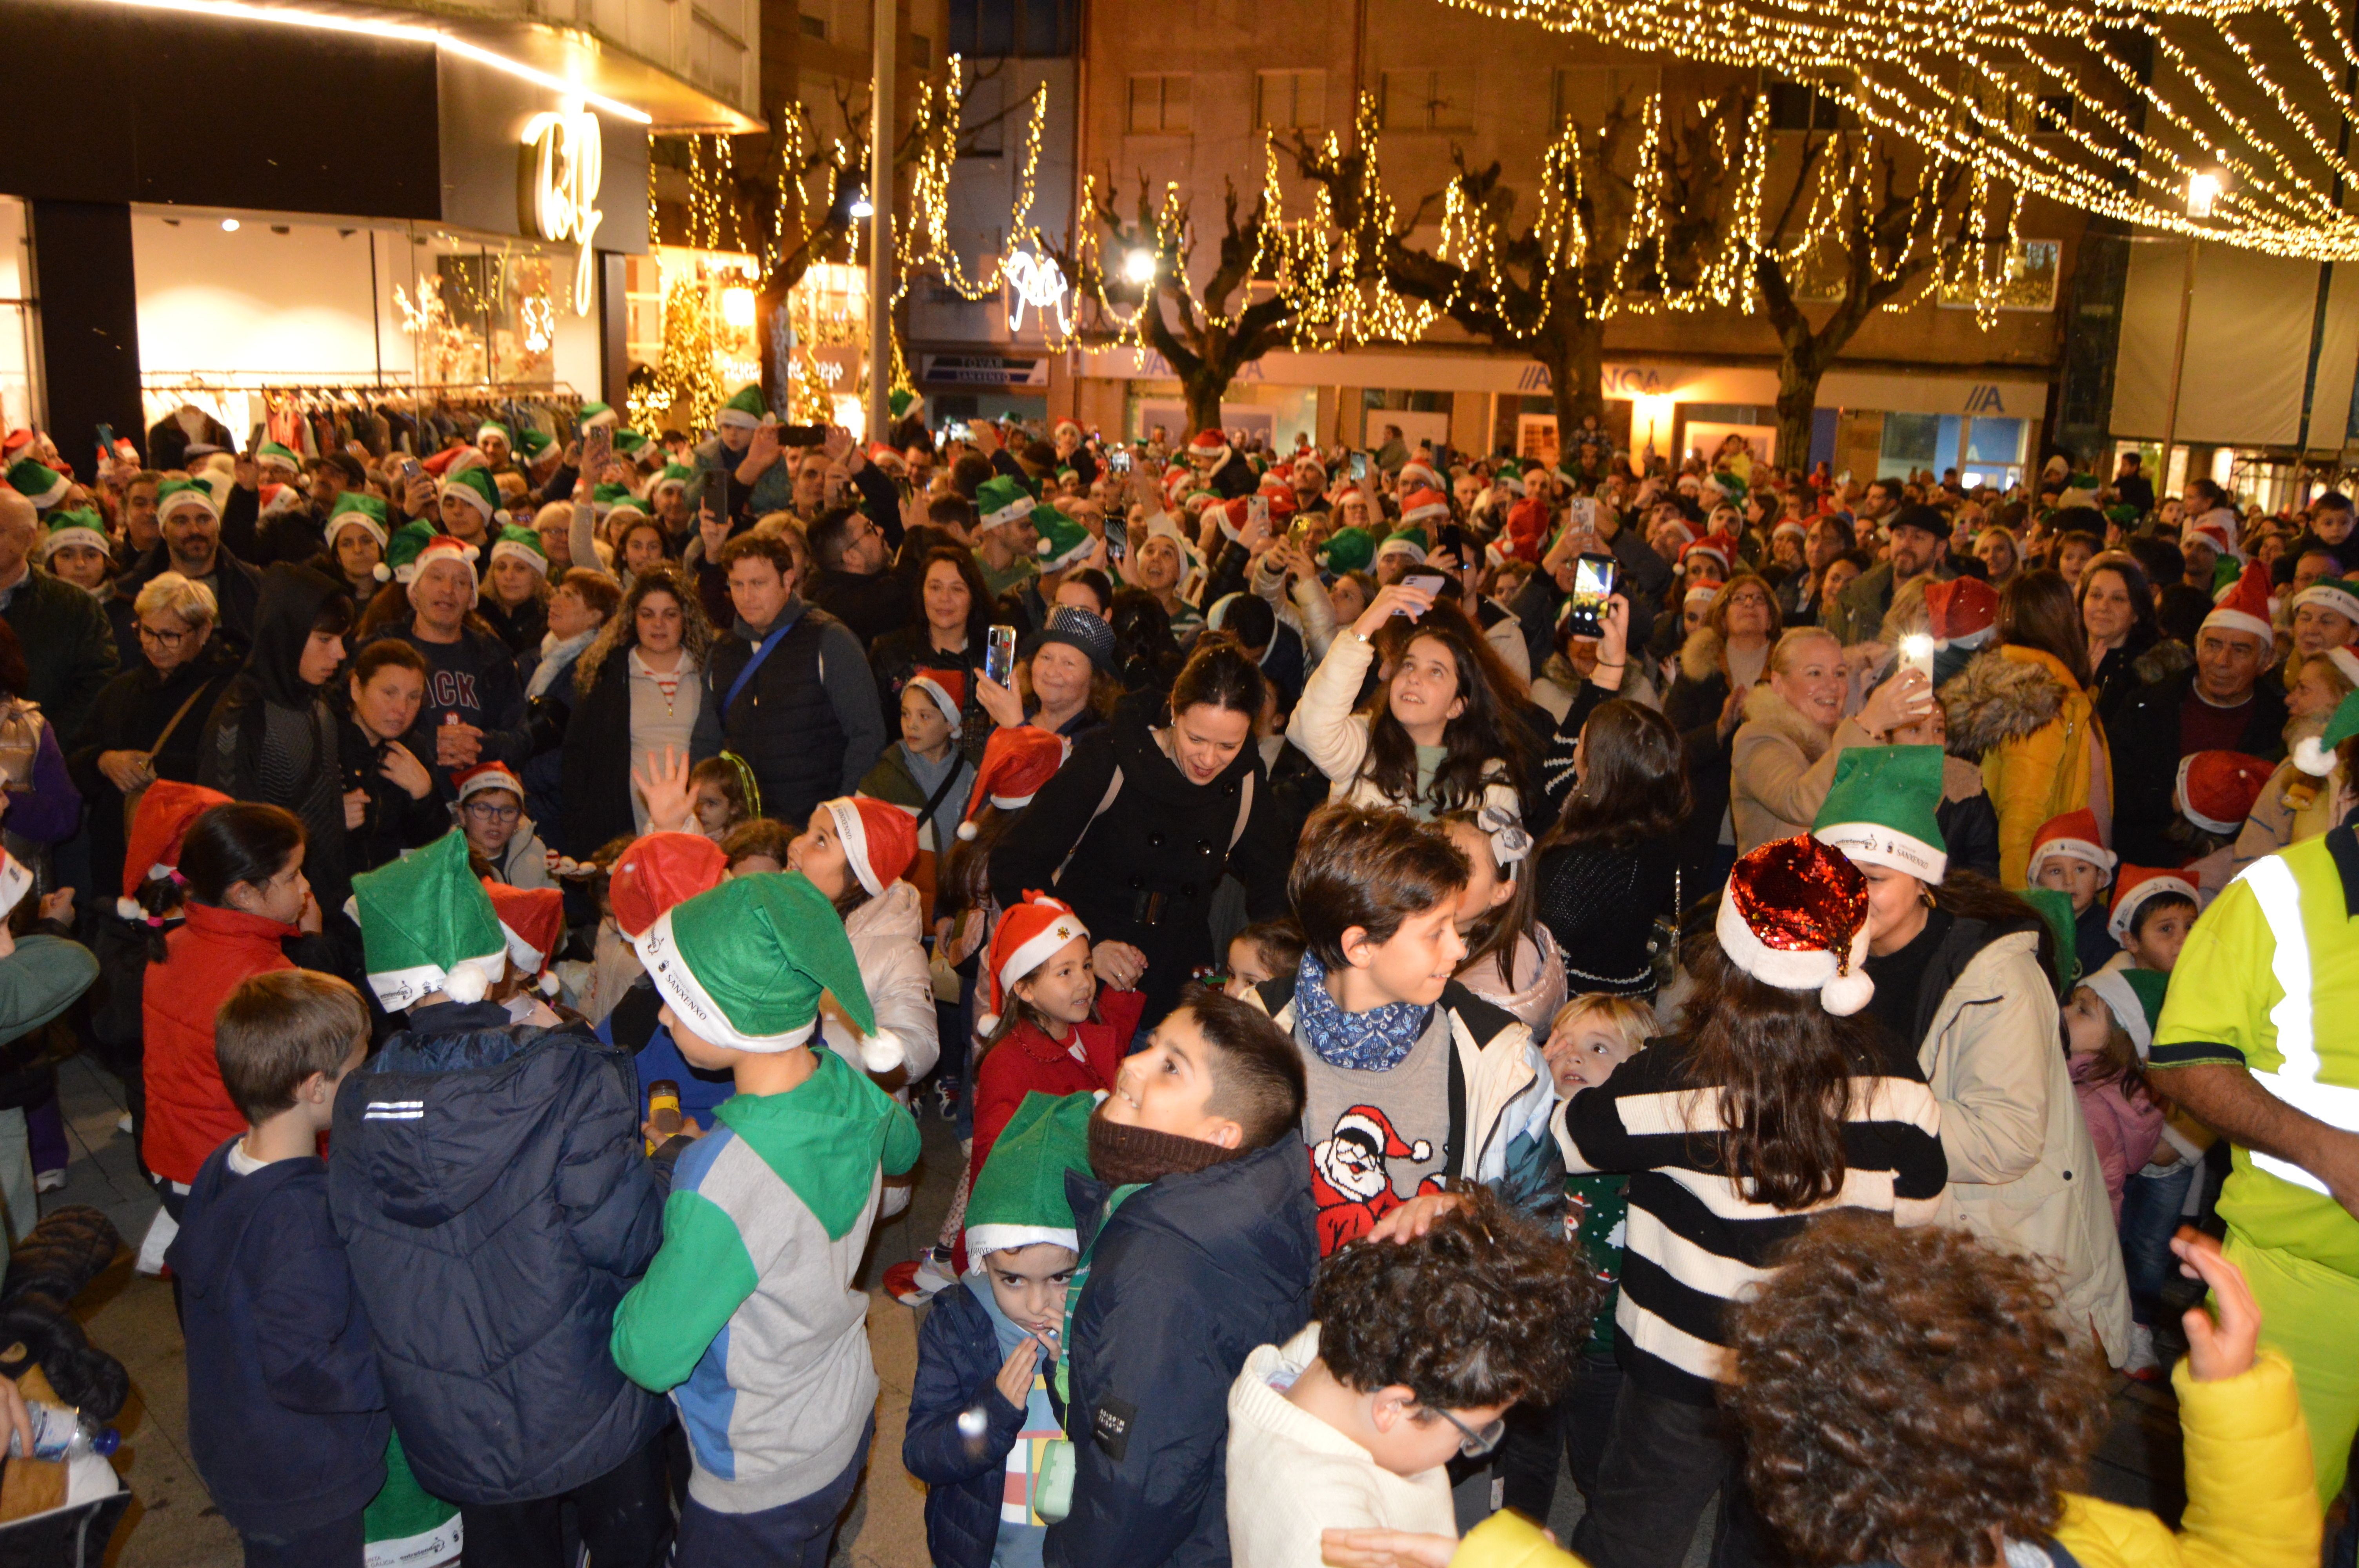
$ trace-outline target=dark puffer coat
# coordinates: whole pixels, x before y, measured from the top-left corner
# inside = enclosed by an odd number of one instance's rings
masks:
[[[1267,1148],[1201,1172],[1164,1177],[1132,1195],[1096,1233],[1108,1187],[1069,1173],[1068,1189],[1085,1247],[1095,1235],[1091,1275],[1072,1321],[1068,1431],[1075,1436],[1076,1470],[1071,1512],[1046,1533],[1047,1567],[1217,1568],[1229,1563],[1224,1472],[1228,1391],[1252,1348],[1284,1342],[1308,1321],[1318,1251],[1308,1152],[1299,1134],[1290,1132]]]
[[[1005,1458],[1021,1432],[1025,1412],[1000,1394],[994,1383],[1003,1363],[991,1317],[962,1281],[934,1296],[920,1328],[918,1364],[903,1447],[903,1467],[929,1487],[924,1511],[929,1552],[935,1568],[989,1568],[996,1544],[1000,1507],[1006,1488]],[[984,1411],[984,1433],[971,1440],[961,1433],[959,1421],[971,1407]]]
[[[459,1503],[496,1504],[550,1497],[601,1476],[655,1437],[666,1421],[665,1402],[625,1379],[607,1349],[615,1306],[660,1244],[661,1195],[639,1147],[637,1107],[628,1056],[580,1028],[509,1027],[501,1005],[446,1003],[412,1010],[407,1028],[342,1085],[336,1106],[330,1176],[332,1213],[372,1326],[388,1405],[412,1470],[428,1492]]]

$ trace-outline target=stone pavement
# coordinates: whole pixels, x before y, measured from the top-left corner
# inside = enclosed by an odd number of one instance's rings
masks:
[[[118,1422],[125,1443],[116,1462],[136,1498],[109,1557],[111,1568],[236,1568],[242,1560],[235,1535],[216,1514],[187,1454],[184,1353],[168,1283],[134,1273],[127,1255],[85,1293],[76,1309],[92,1340],[125,1362],[135,1394]],[[909,1214],[879,1227],[862,1283],[871,1290],[870,1333],[881,1386],[875,1446],[863,1487],[841,1530],[832,1568],[922,1568],[927,1562],[922,1519],[923,1487],[901,1470],[899,1450],[916,1360],[916,1315],[875,1289],[885,1267],[915,1254],[937,1234],[955,1186],[961,1157],[949,1124],[933,1116],[920,1116],[927,1153]],[[60,1068],[60,1088],[73,1153],[66,1188],[44,1197],[45,1206],[87,1203],[105,1211],[135,1249],[158,1205],[137,1175],[128,1134],[116,1130],[122,1094],[114,1079],[84,1057]],[[2158,1509],[2174,1520],[2182,1503],[2174,1403],[2167,1388],[2116,1379],[2114,1425],[2091,1478],[2091,1490],[2114,1500]],[[1563,1477],[1550,1523],[1563,1539],[1580,1515],[1579,1495]],[[1708,1547],[1709,1530],[1701,1530],[1687,1561],[1701,1565]]]

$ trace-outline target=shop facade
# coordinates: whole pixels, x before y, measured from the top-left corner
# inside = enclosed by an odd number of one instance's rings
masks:
[[[9,426],[41,423],[78,468],[89,463],[98,426],[133,438],[184,403],[231,428],[237,441],[295,413],[355,406],[387,411],[560,408],[589,397],[623,405],[627,375],[625,263],[648,250],[648,135],[667,120],[739,127],[744,116],[725,103],[677,90],[645,92],[647,72],[551,78],[521,45],[506,55],[398,25],[378,33],[191,9],[0,0],[0,29],[48,64],[15,104],[0,157],[0,406]]]

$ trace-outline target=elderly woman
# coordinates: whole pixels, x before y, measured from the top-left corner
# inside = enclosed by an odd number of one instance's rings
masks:
[[[1738,854],[1807,830],[1833,778],[1839,754],[1848,747],[1875,743],[1889,731],[1918,718],[1930,700],[1930,684],[1920,671],[1909,670],[1876,687],[1855,718],[1843,717],[1849,681],[1843,650],[1832,634],[1816,627],[1786,632],[1770,653],[1767,679],[1745,695],[1744,717],[1730,746],[1730,818]]]
[[[236,672],[239,661],[212,640],[218,614],[212,590],[173,571],[150,579],[133,601],[140,659],[102,687],[80,729],[67,742],[66,765],[83,799],[91,806],[92,882],[103,901],[120,885],[127,822],[132,806],[147,785],[161,777],[191,784],[197,779],[200,734],[223,684]]]

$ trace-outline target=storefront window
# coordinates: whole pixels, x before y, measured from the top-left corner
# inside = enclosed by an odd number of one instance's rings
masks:
[[[1968,423],[1966,462],[1962,472],[1962,482],[1969,489],[1986,484],[2004,490],[2020,481],[2028,421],[2021,418],[1999,417],[1973,417]]]
[[[42,425],[32,341],[31,274],[24,202],[16,199],[0,197],[0,428],[12,429]]]
[[[742,254],[666,246],[626,264],[627,349],[630,363],[630,419],[637,428],[696,430],[709,427],[715,406],[738,388],[764,379],[756,258]],[[857,436],[864,432],[868,330],[866,272],[861,267],[821,264],[810,268],[766,325],[774,339],[772,361],[786,366],[788,422],[842,424]]]

